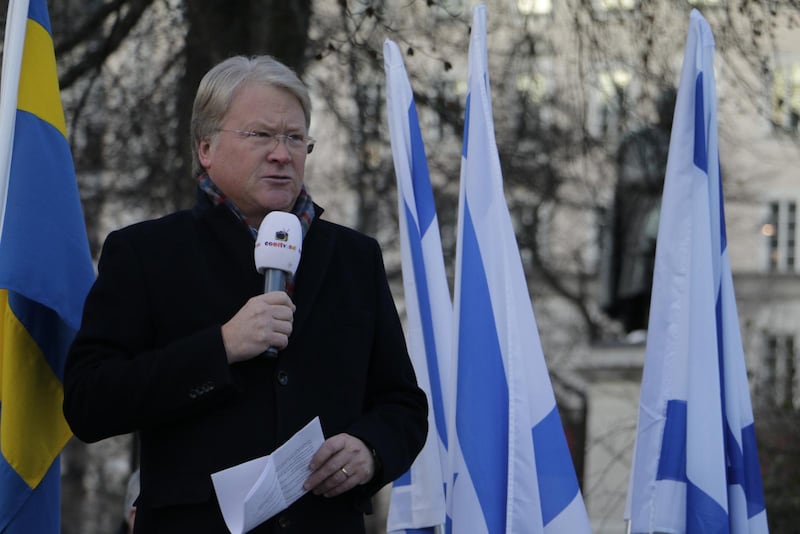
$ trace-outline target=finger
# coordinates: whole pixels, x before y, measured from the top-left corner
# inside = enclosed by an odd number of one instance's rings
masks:
[[[343,466],[340,470],[328,479],[334,484],[329,490],[322,492],[322,495],[327,498],[334,497],[348,491],[359,484],[354,473],[349,470],[347,466]]]
[[[345,482],[353,472],[341,469],[346,466],[346,460],[340,452],[333,456],[325,463],[312,473],[308,480],[309,484],[313,489],[314,493],[320,495]]]
[[[344,434],[339,434],[324,441],[323,443],[317,451],[312,457],[310,464],[310,468],[313,470],[317,470],[329,461],[332,456],[336,454],[344,448]]]
[[[276,320],[286,321],[293,322],[294,312],[290,307],[286,306],[280,306],[276,305],[271,307],[268,312],[271,317]]]
[[[267,327],[264,334],[265,340],[268,345],[282,349],[288,345],[289,337],[292,331],[292,325],[290,322],[282,321],[273,321],[270,326]]]
[[[346,434],[342,434],[336,437],[342,440],[331,443],[343,448],[330,457],[326,465],[320,467],[320,477],[330,472],[329,476],[320,482],[314,489],[315,494],[330,497],[338,495],[349,490],[358,485],[367,483],[373,477],[374,467],[372,453],[359,438]],[[338,467],[338,470],[330,471]]]
[[[330,475],[314,488],[313,493],[317,495],[322,495],[328,497],[337,495],[346,491],[358,485],[358,478],[355,472],[351,468],[346,465],[332,471]],[[330,466],[340,465],[339,462],[340,455],[335,455],[325,468],[326,473]]]
[[[325,441],[314,455],[309,465],[312,472],[304,485],[305,489],[312,491],[317,494],[321,494],[344,482],[347,477],[341,470],[347,463],[346,455],[342,455],[343,445],[343,441],[340,434]]]
[[[285,306],[289,308],[294,312],[295,306],[291,299],[286,292],[282,291],[273,291],[256,297],[262,300],[266,303],[272,305],[280,305]]]
[[[323,471],[323,467],[311,473],[304,484],[304,489],[317,495],[321,495],[344,481],[344,476],[341,472],[328,470]],[[338,472],[339,476],[338,480],[334,478]]]

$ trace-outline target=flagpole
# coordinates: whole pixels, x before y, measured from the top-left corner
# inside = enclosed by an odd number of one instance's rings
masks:
[[[0,81],[0,240],[2,237],[5,215],[11,160],[12,143],[14,131],[20,74],[27,22],[29,0],[10,0],[8,7],[3,53],[2,68],[2,77]]]

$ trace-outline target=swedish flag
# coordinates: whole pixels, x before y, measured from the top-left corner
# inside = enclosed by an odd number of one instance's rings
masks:
[[[62,414],[62,375],[67,349],[80,323],[82,306],[94,276],[60,98],[51,29],[45,0],[10,1],[4,45],[0,120],[0,533],[55,533],[60,531],[60,473],[58,456],[71,434]]]

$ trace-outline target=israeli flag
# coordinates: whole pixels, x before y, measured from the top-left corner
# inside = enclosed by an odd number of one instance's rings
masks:
[[[445,421],[446,377],[451,366],[452,306],[445,270],[440,237],[426,157],[412,91],[399,47],[388,39],[384,44],[384,60],[387,83],[387,108],[392,150],[397,180],[403,278],[407,319],[407,343],[419,384],[427,393],[429,404],[429,430],[426,443],[409,471],[392,485],[387,529],[390,533],[433,532],[435,527],[442,528],[445,522],[445,474],[447,442],[447,428]]]
[[[513,227],[503,191],[502,176],[494,133],[487,59],[485,5],[479,4],[473,11],[460,188],[455,289],[455,329],[456,379],[454,428],[449,453],[454,482],[448,494],[449,531],[460,534],[483,533],[562,533],[579,534],[591,531],[550,382]]]
[[[768,533],[748,384],[727,247],[718,148],[714,62],[714,41],[709,25],[697,10],[692,10],[675,111],[661,209],[637,435],[626,510],[632,533]]]

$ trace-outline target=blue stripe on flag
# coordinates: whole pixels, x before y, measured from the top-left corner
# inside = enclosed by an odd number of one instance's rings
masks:
[[[408,231],[409,243],[413,266],[418,305],[428,372],[429,376],[431,401],[434,408],[434,415],[438,434],[443,444],[447,449],[447,429],[444,417],[444,408],[441,387],[441,382],[435,336],[430,296],[421,241],[422,237],[419,230],[414,223],[414,218],[408,206],[404,202]]]
[[[705,121],[703,94],[703,75],[701,71],[697,76],[695,86],[695,111],[694,152],[694,164],[707,174],[708,172],[708,158],[706,142]]]
[[[14,468],[9,464],[4,455],[0,454],[0,483],[4,496],[0,501],[0,532],[4,528],[3,519],[11,519],[29,497],[31,493],[31,489],[25,481],[20,476]],[[2,416],[2,407],[0,404],[0,419]]]
[[[458,343],[459,349],[456,423],[461,450],[485,518],[491,532],[505,530],[505,519],[507,488],[508,416],[509,395],[488,285],[479,246],[471,218],[469,204],[465,199],[463,231],[461,294]],[[468,362],[461,359],[471,357]]]
[[[704,491],[689,480],[687,484],[687,497],[686,522],[687,534],[709,532],[728,532],[729,528],[727,511]],[[708,133],[706,129],[703,77],[702,71],[697,74],[695,82],[695,95],[694,108],[695,112],[694,129],[694,166],[702,170],[707,180],[709,177]],[[725,355],[721,301],[722,295],[719,286],[712,289],[716,294],[715,305],[718,369],[718,378],[720,386],[720,422],[723,427],[723,440],[727,441],[727,423],[725,399],[725,381],[724,377]],[[712,198],[708,200],[713,203],[717,200]],[[709,183],[709,190],[713,191],[713,187]],[[723,227],[725,221],[720,221]]]
[[[48,33],[51,33],[51,26],[48,12],[46,2],[38,2],[32,1],[29,5],[28,18],[35,21],[47,30]]]
[[[0,531],[4,534],[56,533],[60,531],[60,459],[56,457],[36,490],[32,491],[26,483],[0,453],[0,487],[5,495],[0,500],[0,518],[8,519],[11,523],[5,524],[0,524]]]
[[[725,424],[725,439],[727,466],[726,478],[729,485],[738,485],[745,486],[745,468],[742,450],[739,448],[734,435],[729,425]]]
[[[742,483],[747,502],[747,507],[748,517],[752,517],[761,512],[765,509],[765,503],[763,495],[763,489],[761,477],[754,424],[750,424],[742,429],[742,435],[743,445],[742,458],[743,470],[742,475],[743,479]]]
[[[689,480],[686,474],[686,451],[687,405],[686,401],[678,400],[670,400],[667,405],[667,416],[664,427],[664,433],[656,480],[672,480],[685,483],[687,487],[686,502],[686,534],[702,534],[708,532],[716,532],[723,533],[728,532],[728,520],[726,511],[713,499]]]
[[[710,533],[723,534],[729,533],[730,529],[727,512],[711,497],[690,481],[687,483],[686,506],[686,534],[706,534]]]
[[[719,353],[721,392],[723,392],[722,407],[726,460],[727,468],[726,477],[728,485],[741,485],[746,499],[748,517],[753,517],[765,509],[755,433],[754,423],[741,429],[742,446],[741,449],[726,414],[724,369],[726,364],[726,352],[724,331],[725,327],[723,316],[724,299],[727,295],[720,286],[716,304],[717,334]],[[720,239],[720,253],[724,256],[727,246],[722,173],[718,163],[718,196]],[[704,142],[705,135],[703,131],[703,115],[696,112],[695,123],[695,155],[699,152],[697,138]],[[703,110],[702,91],[702,72],[698,76],[696,91],[696,106]],[[732,328],[738,328],[737,324]]]
[[[727,513],[717,502],[688,479],[686,473],[686,451],[687,407],[686,401],[672,400],[667,403],[667,418],[665,422],[663,439],[656,480],[672,480],[685,483],[687,487],[686,502],[686,534],[703,534],[709,532],[715,532],[724,533],[729,532]]]
[[[578,482],[572,462],[557,407],[555,405],[550,413],[532,429],[538,485],[544,491],[540,491],[540,498],[543,522],[545,526],[573,501],[579,490]]]
[[[412,181],[417,214],[419,221],[420,235],[424,235],[435,218],[436,212],[431,188],[426,155],[415,105],[413,99],[408,110],[411,153]]]
[[[680,482],[686,482],[686,440],[687,418],[687,402],[680,400],[670,400],[667,404],[666,416],[657,472],[656,480],[672,480]]]
[[[406,472],[394,481],[393,486],[410,486],[412,483],[411,469],[409,468]]]
[[[421,242],[436,217],[435,205],[431,187],[426,156],[416,108],[412,99],[408,110],[411,153],[412,181],[415,205],[418,219],[419,229],[413,228],[413,219],[407,209],[406,218],[409,222],[409,237],[420,311],[428,373],[431,390],[430,392],[438,434],[446,449],[448,445],[439,365],[439,357],[436,348],[430,293],[427,282],[427,272]]]
[[[5,216],[0,263],[0,273],[9,290],[18,292],[59,312],[66,323],[75,330],[79,328],[84,300],[94,276],[75,178],[70,149],[66,140],[56,128],[28,112],[17,111],[11,175],[8,186],[8,204]],[[32,226],[31,210],[47,215],[47,221]],[[52,258],[64,259],[64,263],[57,268],[52,267]],[[45,278],[41,277],[44,269],[48,272]]]

